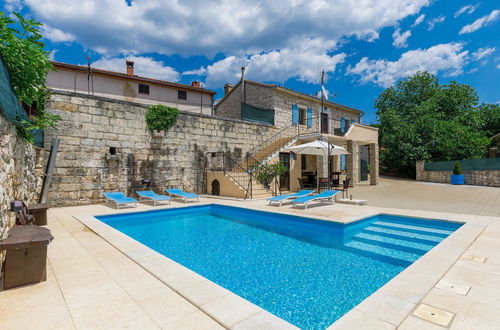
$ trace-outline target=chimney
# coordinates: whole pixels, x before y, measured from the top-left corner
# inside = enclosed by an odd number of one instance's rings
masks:
[[[226,83],[224,86],[224,96],[228,94],[229,94],[229,93],[233,88],[234,86],[231,84],[230,83]]]
[[[127,71],[127,75],[132,76],[134,75],[134,62],[132,61],[127,60],[126,63]]]
[[[193,81],[191,84],[191,86],[197,88],[201,88],[201,84],[200,81]]]
[[[241,73],[242,71],[241,78],[241,85],[242,89],[241,100],[242,103],[246,103],[246,94],[245,77],[245,67],[241,67]]]

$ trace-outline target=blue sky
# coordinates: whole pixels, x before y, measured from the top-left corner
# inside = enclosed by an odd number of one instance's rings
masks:
[[[500,2],[496,0],[471,1],[423,0],[338,0],[334,1],[314,0],[282,0],[278,2],[243,0],[183,0],[122,0],[2,0],[0,9],[8,13],[15,10],[42,22],[47,50],[56,61],[83,65],[90,54],[93,67],[125,72],[125,57],[136,61],[136,74],[185,83],[200,79],[208,88],[218,91],[216,98],[221,98],[224,83],[237,83],[242,65],[247,66],[247,77],[254,80],[280,84],[312,95],[320,90],[321,69],[327,72],[326,88],[332,101],[366,111],[363,122],[372,123],[376,121],[374,101],[383,90],[399,80],[420,70],[426,70],[437,74],[442,84],[454,80],[474,86],[478,92],[481,102],[500,103]]]

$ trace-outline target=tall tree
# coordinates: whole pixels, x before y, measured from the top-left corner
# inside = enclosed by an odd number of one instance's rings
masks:
[[[491,105],[483,105],[478,108],[478,97],[476,91],[471,86],[458,83],[454,81],[447,85],[440,85],[438,79],[433,75],[427,72],[419,72],[413,76],[399,82],[396,86],[386,89],[377,99],[375,105],[379,122],[380,145],[384,148],[380,154],[381,161],[384,167],[395,171],[400,175],[415,176],[415,164],[416,160],[432,161],[482,158],[486,153],[486,147],[489,143],[487,127],[495,124],[485,122],[486,113],[496,111],[489,106],[498,107]]]

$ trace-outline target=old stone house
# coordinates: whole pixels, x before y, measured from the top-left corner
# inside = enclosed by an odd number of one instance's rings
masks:
[[[250,181],[243,172],[250,166],[263,163],[282,162],[288,170],[280,179],[280,190],[297,191],[305,181],[313,185],[319,180],[327,178],[329,172],[341,182],[346,179],[350,179],[350,185],[354,186],[363,181],[368,181],[372,184],[378,184],[378,129],[360,124],[363,111],[325,100],[280,86],[243,79],[234,86],[226,84],[224,88],[224,97],[215,105],[215,115],[223,117],[258,123],[277,128],[278,133],[266,140],[256,150],[251,150],[247,156],[247,164],[241,162],[230,171],[220,172],[213,171],[208,173],[207,191],[233,196],[242,197],[250,194],[254,196],[264,195],[268,192],[260,185]],[[327,140],[334,144],[348,149],[349,155],[333,156],[329,163],[326,156],[296,155],[288,150],[290,146],[313,141],[318,139]]]
[[[117,72],[58,62],[52,62],[56,70],[49,72],[46,86],[54,90],[69,91],[90,95],[101,96],[120,100],[145,104],[164,104],[184,111],[212,115],[213,98],[216,92],[201,87],[201,82],[194,81],[189,85],[139,76],[135,74],[133,61],[125,61],[124,66],[126,73]]]

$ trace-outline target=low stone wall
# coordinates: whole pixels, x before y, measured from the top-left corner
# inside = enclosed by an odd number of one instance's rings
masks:
[[[181,112],[176,124],[165,133],[155,133],[148,130],[144,118],[146,110],[146,105],[69,92],[51,91],[52,95],[45,109],[62,117],[58,131],[46,130],[45,135],[46,148],[50,148],[50,139],[55,136],[60,137],[60,144],[55,171],[48,198],[51,205],[78,205],[103,202],[103,191],[121,191],[133,197],[135,190],[149,188],[143,180],[150,180],[149,187],[158,192],[171,187],[180,187],[188,191],[204,194],[206,187],[206,168],[212,168],[212,160],[216,159],[219,152],[231,152],[233,158],[240,159],[249,151],[277,132],[276,128],[268,126],[213,116]]]
[[[470,185],[500,187],[500,170],[465,170],[461,172],[464,176],[465,184]],[[425,171],[425,163],[422,161],[417,161],[416,166],[416,181],[422,181],[440,183],[450,183],[450,175],[453,174],[452,171]]]
[[[29,203],[35,202],[39,196],[39,189],[36,188],[41,186],[41,176],[36,167],[41,168],[42,150],[36,148],[19,137],[15,127],[0,113],[0,238],[5,237],[9,229],[15,222],[15,218],[14,213],[9,211],[11,201],[16,200],[23,200]]]

